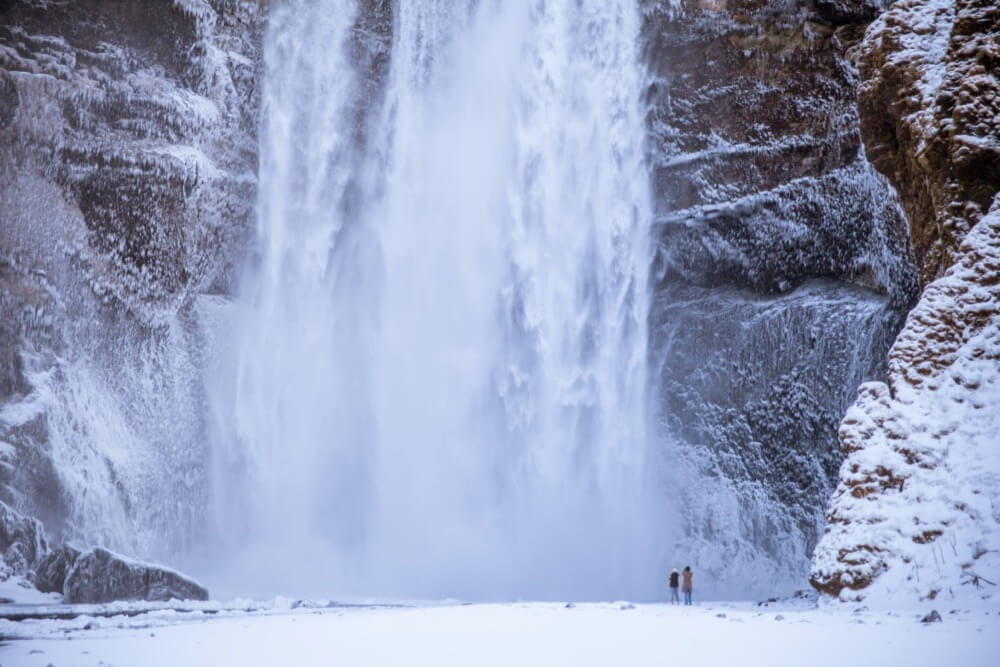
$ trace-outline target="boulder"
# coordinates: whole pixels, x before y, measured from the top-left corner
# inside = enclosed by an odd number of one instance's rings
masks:
[[[8,575],[26,575],[48,551],[48,546],[41,523],[35,518],[23,516],[4,503],[0,502],[0,555],[6,566]]]
[[[182,574],[158,565],[129,559],[99,547],[80,554],[67,574],[63,587],[65,603],[101,603],[119,600],[140,600],[163,601],[174,599],[208,600],[208,591],[196,582]]]
[[[35,582],[36,588],[42,592],[55,592],[62,593],[65,581],[69,572],[82,551],[70,545],[66,544],[50,552],[43,558],[36,569]]]

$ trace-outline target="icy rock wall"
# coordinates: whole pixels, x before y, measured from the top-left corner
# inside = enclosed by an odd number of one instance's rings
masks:
[[[916,284],[905,222],[892,190],[861,151],[855,95],[858,78],[851,59],[867,24],[881,10],[878,2],[643,2],[645,49],[652,76],[647,90],[650,170],[654,186],[657,249],[653,269],[658,291],[650,313],[652,369],[659,382],[659,416],[668,444],[665,455],[677,472],[672,484],[686,484],[681,500],[688,536],[667,557],[702,563],[703,583],[733,596],[801,586],[824,521],[823,513],[841,458],[835,430],[860,381],[883,377],[885,354],[913,298]]]
[[[168,556],[191,539],[204,488],[198,335],[190,307],[195,293],[228,291],[233,266],[242,259],[256,192],[256,148],[261,10],[256,3],[214,0],[120,2],[89,0],[68,3],[25,0],[0,5],[0,409],[0,497],[23,512],[40,517],[55,536],[94,541],[142,556]]]
[[[862,45],[860,104],[865,141],[873,160],[897,187],[911,227],[922,278],[929,282],[890,352],[888,382],[865,384],[839,430],[845,458],[828,512],[828,527],[816,550],[811,579],[816,589],[846,601],[869,601],[995,597],[1000,579],[1000,454],[1000,406],[998,388],[1000,216],[996,194],[1000,188],[1000,60],[1000,7],[989,1],[904,2],[897,2],[871,26]]]
[[[662,291],[654,305],[651,339],[656,375],[661,384],[664,422],[678,443],[666,451],[681,483],[680,500],[689,537],[682,553],[703,571],[704,584],[717,586],[728,595],[756,595],[800,584],[809,556],[824,525],[823,504],[842,459],[832,436],[861,381],[882,376],[884,359],[880,356],[897,327],[886,299],[859,287],[828,280],[814,280],[787,294],[773,297],[741,289],[680,286]]]

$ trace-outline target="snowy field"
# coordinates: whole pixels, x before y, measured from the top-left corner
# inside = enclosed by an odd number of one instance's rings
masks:
[[[0,663],[3,667],[256,665],[433,665],[437,667],[481,665],[629,665],[737,665],[861,667],[871,665],[997,666],[1000,662],[1000,610],[986,607],[972,610],[939,609],[943,621],[924,625],[918,620],[928,609],[904,613],[799,604],[706,603],[687,608],[661,604],[591,603],[572,606],[550,603],[294,608],[280,601],[256,607],[251,603],[203,603],[178,609],[121,606],[98,608],[102,614],[121,612],[114,616],[84,615],[72,619],[0,620]],[[12,607],[0,610],[9,617]]]

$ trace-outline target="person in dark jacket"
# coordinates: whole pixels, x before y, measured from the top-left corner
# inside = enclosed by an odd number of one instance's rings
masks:
[[[683,581],[682,590],[684,593],[685,605],[692,605],[693,580],[693,574],[689,566],[685,566],[683,573]]]
[[[671,591],[671,604],[679,604],[678,587],[679,589],[679,575],[678,571],[675,567],[670,574],[669,580],[669,584]]]

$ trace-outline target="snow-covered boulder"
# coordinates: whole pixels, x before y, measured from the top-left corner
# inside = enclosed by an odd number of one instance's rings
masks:
[[[35,587],[42,592],[53,592],[62,593],[67,575],[82,552],[71,545],[66,544],[48,553],[40,562],[35,572]]]
[[[182,599],[208,600],[208,591],[195,581],[177,572],[158,565],[129,559],[102,548],[94,548],[79,555],[66,576],[63,588],[65,603],[101,603],[119,600],[159,600]]]
[[[0,579],[5,579],[11,575],[26,575],[48,551],[48,546],[41,523],[35,518],[23,516],[4,503],[0,501],[0,562]]]
[[[18,576],[27,585],[33,584],[40,591],[62,593],[66,603],[101,603],[119,600],[133,600],[208,599],[208,591],[192,579],[163,566],[127,558],[98,546],[84,552],[66,543],[51,550],[42,525],[36,518],[22,515],[0,501],[0,582]]]
[[[815,551],[811,582],[819,591],[848,600],[990,597],[1000,598],[1000,362],[1000,196],[989,215],[983,218],[958,248],[956,262],[945,275],[928,286],[890,352],[888,383],[866,383],[839,430],[846,457],[828,514],[826,531]]]

